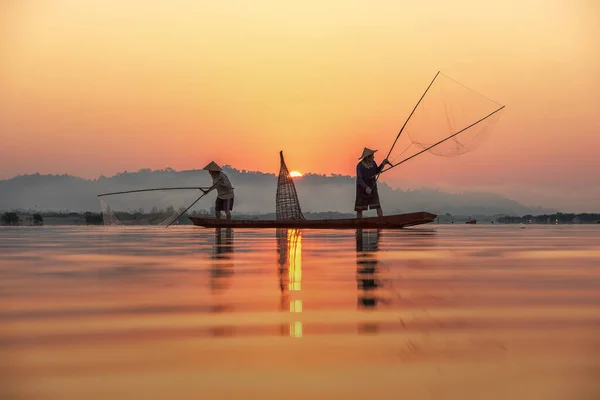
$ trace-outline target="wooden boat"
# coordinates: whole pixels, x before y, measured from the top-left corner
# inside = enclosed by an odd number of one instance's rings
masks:
[[[332,219],[310,220],[303,219],[295,220],[242,220],[230,219],[232,220],[190,216],[189,218],[195,225],[210,228],[294,228],[299,229],[303,228],[310,229],[367,229],[371,228],[382,229],[396,229],[429,223],[434,221],[437,215],[426,212],[414,212],[416,213],[399,214],[380,217],[372,217],[344,219]]]

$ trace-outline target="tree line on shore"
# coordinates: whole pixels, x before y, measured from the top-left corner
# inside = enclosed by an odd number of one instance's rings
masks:
[[[545,224],[569,224],[573,223],[578,224],[600,223],[600,213],[554,213],[556,214],[526,215],[521,217],[505,216],[498,218],[498,223],[522,223]]]
[[[104,225],[104,215],[100,212],[86,212],[82,213],[65,211],[61,212],[6,211],[0,215],[0,224],[12,226],[25,225],[44,225],[44,219],[61,220],[74,220],[83,222],[88,225]],[[487,217],[492,221],[502,224],[517,224],[522,223],[545,224],[583,224],[600,223],[600,213],[556,213],[552,214],[514,216],[499,216]],[[139,210],[131,212],[118,212],[114,213],[120,221],[132,223],[151,224],[173,215],[173,209],[159,210],[153,209],[149,212]],[[354,218],[354,213],[329,212],[305,213],[307,219],[321,219]],[[244,219],[275,219],[275,214],[255,214],[247,215],[234,213],[235,218]],[[214,210],[209,211],[204,210],[187,213],[192,216],[214,216]],[[444,223],[446,219],[458,220],[462,218],[446,214],[439,217],[438,222]],[[177,224],[182,225],[193,223],[184,215],[178,219]]]

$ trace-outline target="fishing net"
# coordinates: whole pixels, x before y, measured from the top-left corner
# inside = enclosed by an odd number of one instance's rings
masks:
[[[173,224],[184,224],[191,223],[186,214],[209,214],[205,207],[209,207],[213,204],[208,201],[195,203],[193,207],[189,208],[203,193],[197,188],[174,189],[168,188],[162,189],[153,189],[134,191],[109,193],[98,196],[100,203],[104,225],[143,225],[166,226]],[[203,200],[209,197],[205,196]]]
[[[388,156],[388,160],[395,165],[402,163],[424,152],[428,152],[437,156],[450,157],[458,156],[474,150],[480,146],[486,140],[499,119],[504,106],[470,89],[440,72],[436,76],[413,111],[392,147]]]
[[[282,150],[280,153],[280,168],[277,185],[276,200],[276,220],[303,220],[305,219],[302,213],[293,179],[290,174],[285,163]]]

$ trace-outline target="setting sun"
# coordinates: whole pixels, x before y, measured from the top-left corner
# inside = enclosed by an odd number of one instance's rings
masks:
[[[303,174],[297,171],[291,171],[290,174],[291,177],[301,177],[302,175]]]

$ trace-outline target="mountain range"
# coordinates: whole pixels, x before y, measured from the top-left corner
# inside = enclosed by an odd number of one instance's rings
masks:
[[[110,192],[162,187],[190,187],[209,186],[213,183],[208,173],[201,170],[177,171],[167,168],[162,170],[143,169],[136,172],[123,172],[110,177],[102,176],[96,179],[86,179],[69,175],[43,175],[39,174],[21,175],[0,182],[0,211],[19,210],[92,212],[101,210],[100,198],[113,209],[148,209],[153,206],[187,207],[202,193],[194,190],[147,192],[97,198],[98,194]],[[447,193],[432,189],[404,190],[379,182],[380,198],[385,214],[426,211],[438,214],[465,215],[518,215],[552,213],[556,210],[539,207],[531,207],[496,194],[467,192],[458,194]],[[332,211],[352,213],[355,193],[355,178],[350,176],[307,174],[294,180],[303,212],[325,212]],[[235,169],[225,165],[224,170],[235,188],[234,212],[249,214],[272,213],[275,209],[275,198],[277,179],[275,174]],[[192,210],[210,210],[214,202],[215,194],[211,193],[198,202]]]

